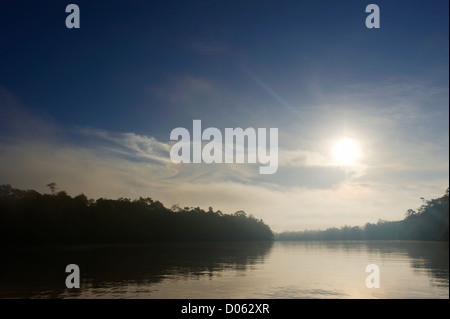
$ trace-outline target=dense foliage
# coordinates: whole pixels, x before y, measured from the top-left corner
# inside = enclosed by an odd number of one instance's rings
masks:
[[[363,227],[354,226],[356,227],[345,226],[340,228],[331,228],[324,230],[310,230],[295,232],[284,232],[276,235],[276,239],[281,240],[357,240],[361,239],[392,240],[418,240],[449,241],[449,189],[447,189],[445,195],[439,198],[428,201],[424,200],[424,204],[416,211],[410,209],[406,212],[404,220],[398,221],[387,221],[379,220],[377,224],[368,223]]]
[[[0,185],[0,244],[68,244],[91,243],[131,243],[208,241],[273,240],[273,232],[262,220],[256,219],[253,215],[247,216],[245,212],[239,211],[232,215],[224,214],[211,208],[207,211],[197,208],[182,208],[175,206],[171,209],[164,207],[162,203],[148,198],[141,198],[132,201],[128,199],[121,198],[116,200],[106,199],[91,200],[82,194],[72,198],[63,191],[55,193],[55,183],[48,184],[53,194],[41,194],[33,190],[21,190],[13,188],[9,185]]]

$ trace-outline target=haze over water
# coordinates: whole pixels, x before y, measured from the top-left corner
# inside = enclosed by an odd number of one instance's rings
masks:
[[[411,298],[449,298],[449,248],[446,242],[386,241],[342,241],[336,242],[212,243],[190,244],[163,244],[140,246],[83,246],[67,248],[46,247],[2,249],[8,258],[0,265],[0,298],[215,298]],[[69,290],[65,286],[65,266],[70,263],[78,263],[81,273],[81,288]],[[365,267],[369,264],[377,264],[380,269],[380,288],[368,289],[365,285],[366,274]]]

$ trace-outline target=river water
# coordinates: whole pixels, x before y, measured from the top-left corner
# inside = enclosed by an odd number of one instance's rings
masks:
[[[449,298],[449,243],[406,241],[342,241],[338,242],[284,242],[171,244],[107,246],[41,247],[2,248],[3,254],[0,266],[0,298],[217,298],[281,298],[285,299],[296,298]],[[80,269],[80,288],[67,289],[65,285],[67,274],[64,270],[68,264],[77,264]],[[365,272],[368,264],[376,264],[379,269],[379,288],[367,288],[366,279],[371,273]]]

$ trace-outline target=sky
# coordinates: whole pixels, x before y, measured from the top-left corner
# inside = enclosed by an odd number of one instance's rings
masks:
[[[48,193],[47,183],[54,182],[72,197],[84,192],[89,198],[128,198],[151,197],[167,206],[212,208],[229,214],[241,210],[265,221],[275,232],[362,225],[380,220],[401,220],[408,209],[417,209],[422,203],[421,197],[431,199],[443,195],[449,184],[449,4],[447,0],[408,1],[351,0],[331,1],[232,1],[49,1],[2,0],[0,6],[0,184]],[[212,127],[224,132],[226,128],[278,128],[278,171],[274,174],[259,175],[259,164],[243,163],[174,163],[168,154],[175,141],[170,140],[170,132],[179,126],[193,131],[193,120],[201,120],[202,129]],[[380,28],[367,29],[365,8],[372,2],[380,8]],[[80,8],[80,28],[67,28],[65,8],[72,2]],[[357,155],[344,162],[336,156],[336,145],[348,139]]]

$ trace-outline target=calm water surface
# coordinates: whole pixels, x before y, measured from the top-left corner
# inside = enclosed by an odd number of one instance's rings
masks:
[[[0,267],[0,298],[245,298],[449,298],[449,243],[431,242],[382,241],[350,241],[345,242],[285,242],[263,243],[163,244],[143,246],[105,246],[2,248],[3,255]],[[72,263],[78,264],[81,271],[81,289],[67,289],[65,285],[65,266]],[[364,271],[368,264],[377,264],[380,269],[380,288],[368,289],[364,283],[368,274]]]

